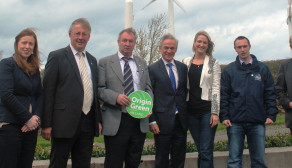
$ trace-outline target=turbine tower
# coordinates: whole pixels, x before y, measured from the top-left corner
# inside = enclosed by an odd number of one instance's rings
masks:
[[[185,10],[180,3],[176,0],[168,0],[168,25],[169,33],[173,35],[174,35],[174,13],[173,2],[185,12]],[[156,0],[152,0],[142,9],[144,9]]]
[[[133,26],[133,0],[125,0],[125,28],[132,28]]]

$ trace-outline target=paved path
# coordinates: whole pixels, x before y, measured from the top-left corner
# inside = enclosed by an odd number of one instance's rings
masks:
[[[288,133],[290,132],[289,129],[286,128],[285,125],[275,125],[271,126],[266,126],[266,136],[276,135],[280,133],[282,134],[284,133]],[[217,131],[215,137],[215,142],[221,141],[224,140],[228,140],[227,136],[227,132],[225,131]],[[189,140],[190,136],[189,138],[188,136],[188,142]]]
[[[288,133],[290,132],[289,129],[285,128],[285,125],[275,125],[273,126],[267,126],[266,129],[266,136],[276,135],[280,133]],[[215,136],[215,140],[214,141],[216,142],[221,141],[228,140],[227,136],[227,132],[225,131],[217,131]],[[154,144],[154,139],[146,139],[145,142],[144,146],[145,146],[149,145]],[[187,139],[188,142],[192,142],[192,143],[194,142],[193,139],[190,134],[188,134]]]
[[[290,132],[289,129],[285,128],[285,126],[283,125],[274,125],[272,126],[267,126],[266,129],[266,136],[275,135],[279,134],[280,133],[288,133]],[[215,142],[221,141],[228,140],[227,136],[227,132],[225,131],[217,131],[215,137]],[[154,143],[154,139],[146,139],[144,145],[144,146],[153,145]],[[187,139],[188,142],[194,142],[193,139],[190,134],[188,134]],[[104,145],[103,143],[99,143],[96,145],[103,147],[104,147]]]

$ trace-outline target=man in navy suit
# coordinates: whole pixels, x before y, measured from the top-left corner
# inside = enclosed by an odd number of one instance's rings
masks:
[[[187,120],[187,107],[186,103],[187,83],[187,65],[173,59],[177,50],[178,42],[174,36],[170,34],[167,34],[162,37],[159,48],[162,58],[155,63],[149,66],[149,72],[151,83],[153,88],[154,100],[153,114],[150,117],[150,131],[154,134],[156,150],[155,163],[155,168],[169,167],[169,153],[171,157],[170,167],[180,168],[184,167],[186,148]]]
[[[42,136],[48,140],[52,137],[52,146],[50,160],[50,168],[54,167],[65,168],[70,154],[71,152],[72,167],[76,167],[89,168],[90,166],[94,135],[97,136],[101,133],[101,115],[99,103],[97,99],[97,83],[98,72],[96,59],[89,53],[85,49],[86,45],[90,38],[91,28],[89,22],[84,17],[73,21],[69,30],[69,36],[71,41],[70,45],[64,48],[54,51],[49,54],[47,63],[45,69],[43,84],[44,84],[44,108],[42,122]]]

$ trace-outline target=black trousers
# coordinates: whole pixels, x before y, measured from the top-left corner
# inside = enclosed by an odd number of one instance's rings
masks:
[[[105,168],[123,168],[123,163],[125,164],[125,168],[138,168],[139,164],[140,164],[143,147],[146,135],[145,133],[141,133],[140,128],[140,120],[123,113],[122,116],[120,126],[118,132],[115,136],[104,136],[105,147],[106,151],[105,164]]]
[[[186,153],[186,135],[187,135],[186,131],[183,131],[183,130],[180,123],[179,115],[177,115],[175,120],[175,124],[172,133],[166,134],[160,134],[154,135],[155,141],[156,152],[155,159],[155,167],[158,168],[169,168],[167,167],[176,168],[184,168],[185,159]],[[169,161],[169,153],[170,155],[170,164]]]
[[[0,168],[31,168],[34,157],[35,150],[37,139],[37,130],[25,133],[21,132],[21,126],[12,124],[7,124],[9,125],[3,125],[0,129]]]
[[[66,168],[69,157],[69,155],[71,152],[72,168],[90,168],[90,167],[92,152],[94,137],[94,114],[93,112],[89,112],[86,116],[82,113],[78,129],[74,137],[72,138],[58,138],[52,137],[52,146],[50,158],[50,163],[49,167],[52,168]]]

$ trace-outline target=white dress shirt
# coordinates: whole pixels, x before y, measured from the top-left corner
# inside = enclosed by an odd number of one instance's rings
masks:
[[[171,63],[172,65],[172,70],[174,74],[175,78],[176,86],[176,90],[178,87],[178,74],[176,64],[175,65],[174,60],[173,58],[171,62],[168,62],[162,58],[163,61],[169,77],[169,66],[166,64]],[[158,122],[155,121],[152,121],[149,125],[151,125]],[[177,108],[175,114],[178,114]]]
[[[163,61],[165,65],[168,75],[169,75],[169,66],[166,64],[171,63],[172,65],[172,70],[174,74],[176,83],[176,89],[178,86],[178,75],[177,68],[175,64],[173,58],[171,62],[168,62],[162,58]]]
[[[131,54],[129,61],[128,60],[130,68],[132,72],[133,80],[134,87],[134,91],[140,90],[139,72],[136,64],[134,60],[133,54],[132,56]],[[121,58],[126,57],[123,54],[118,51],[118,55],[120,62],[122,73],[123,75],[124,73],[124,67],[125,61]]]
[[[81,77],[80,64],[80,59],[79,61],[80,57],[79,59],[80,56],[78,55],[78,51],[76,50],[75,49],[71,44],[70,42],[70,47],[74,56],[75,59],[80,73],[80,77]],[[85,57],[84,56],[85,63],[88,69],[89,76],[91,81],[91,85],[93,86],[92,80],[92,76],[91,71],[88,60],[86,55],[86,51],[85,50],[81,52],[83,53]],[[90,88],[92,88],[91,91],[91,97],[93,97],[93,87]]]

